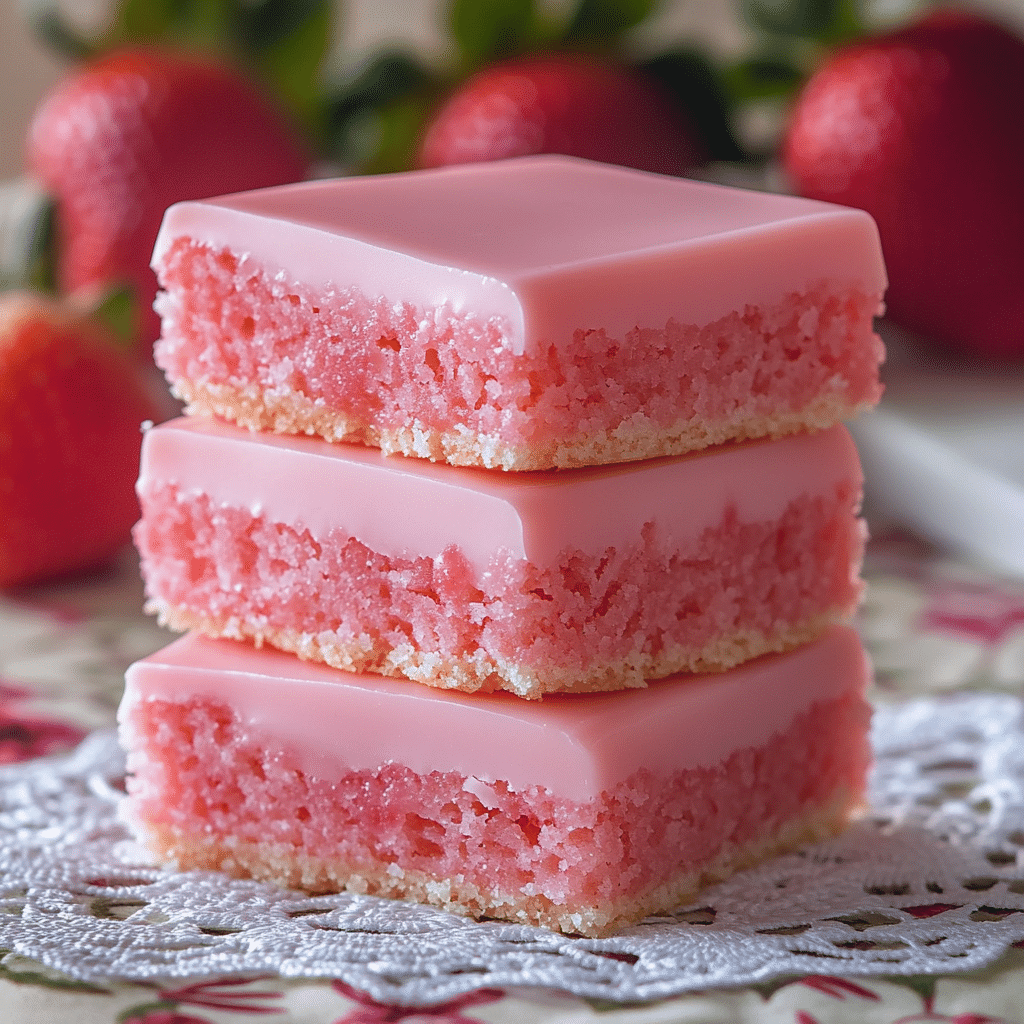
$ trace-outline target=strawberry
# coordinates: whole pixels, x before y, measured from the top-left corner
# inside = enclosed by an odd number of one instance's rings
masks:
[[[878,223],[890,277],[887,304],[892,321],[955,350],[994,358],[1024,357],[1024,134],[1019,129],[1024,100],[1024,41],[992,22],[968,13],[939,12],[904,30],[858,43],[833,54],[810,79],[792,111],[783,145],[783,162],[792,184],[803,195],[866,209]]]
[[[52,299],[32,292],[0,292],[0,586],[7,587],[101,564],[124,545],[139,514],[134,489],[141,443],[140,424],[158,414],[134,366],[101,327]]]
[[[84,287],[125,281],[136,288],[140,307],[145,310],[144,339],[152,342],[159,332],[159,321],[150,308],[158,286],[148,263],[164,209],[175,202],[301,180],[310,164],[306,151],[287,122],[252,85],[224,67],[158,50],[118,51],[82,68],[57,85],[35,112],[27,142],[28,165],[56,197],[58,209],[58,280],[68,294]]]
[[[422,141],[417,162],[422,168],[542,153],[560,153],[669,174],[682,174],[705,158],[696,133],[684,115],[674,108],[657,86],[633,71],[592,58],[567,54],[550,54],[515,59],[486,68],[460,86],[431,119]]]

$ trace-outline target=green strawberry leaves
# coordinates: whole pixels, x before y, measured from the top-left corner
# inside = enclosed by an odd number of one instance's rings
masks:
[[[132,352],[138,341],[140,314],[138,299],[133,289],[127,285],[115,285],[104,291],[86,311],[90,317],[104,326],[110,335],[125,352]]]
[[[414,147],[427,111],[432,105],[437,84],[433,73],[415,57],[401,50],[387,49],[359,63],[333,89],[326,102],[325,122],[326,144],[331,157],[343,166],[371,170],[400,170],[410,166]]]
[[[605,45],[617,42],[622,34],[646,20],[660,5],[659,0],[579,0],[576,9],[563,34],[562,42],[573,45]]]
[[[762,49],[755,51],[732,64],[724,73],[724,82],[730,96],[737,103],[752,100],[783,98],[792,94],[803,82],[805,75],[798,61],[777,47],[770,50]]]
[[[391,47],[326,74],[338,0],[114,0],[110,25],[92,36],[67,17],[60,0],[20,0],[41,35],[63,55],[81,61],[126,44],[170,45],[217,53],[254,77],[295,117],[322,158],[346,170],[373,172],[410,168],[426,123],[440,100],[474,72],[494,62],[540,52],[583,51],[634,68],[654,80],[697,128],[710,160],[751,160],[735,128],[740,113],[757,104],[779,111],[806,78],[823,49],[865,33],[862,0],[734,0],[736,10],[753,31],[756,40],[746,53],[723,64],[702,48],[683,42],[666,46],[665,52],[636,56],[632,32],[660,10],[663,0],[445,0],[439,26],[448,43],[447,59],[432,65],[415,53]]]
[[[474,68],[488,61],[510,57],[527,49],[534,39],[537,28],[537,12],[533,0],[451,0],[447,9],[447,27],[459,53],[462,66]]]
[[[713,62],[701,52],[691,49],[681,49],[649,60],[639,65],[640,70],[656,81],[677,106],[688,114],[703,141],[708,157],[717,161],[734,161],[744,159],[744,154],[734,133],[730,98],[721,72]]]
[[[35,180],[27,176],[0,183],[0,289],[29,288],[50,292],[55,291],[54,230],[54,206],[52,200]]]
[[[323,130],[322,85],[319,74],[332,40],[335,3],[331,0],[265,0],[251,4],[237,1],[232,4],[232,32],[244,64],[315,137]]]
[[[52,295],[57,293],[55,274],[56,239],[54,229],[54,203],[38,182],[27,175],[0,183],[0,290],[34,291]],[[139,302],[131,287],[117,285],[86,299],[76,297],[76,307],[106,328],[119,347],[130,352],[137,342],[139,334]]]
[[[738,0],[739,11],[758,37],[752,49],[729,67],[725,74],[725,85],[734,104],[741,105],[754,101],[785,99],[795,94],[815,65],[823,49],[860,37],[866,32],[857,0]]]
[[[21,6],[24,17],[35,33],[52,51],[73,62],[79,62],[91,59],[99,53],[98,40],[91,38],[69,19],[62,9],[58,0],[22,0]]]
[[[740,9],[745,18],[752,27],[768,34],[832,43],[861,34],[864,30],[853,0],[740,0]]]
[[[119,47],[145,45],[167,46],[216,53],[247,72],[262,85],[314,135],[322,125],[322,84],[318,76],[332,40],[336,3],[332,0],[122,0],[113,6],[111,22],[91,37],[66,17],[59,0],[22,0],[24,12],[40,37],[55,51],[74,61],[84,61]]]
[[[130,44],[170,44],[180,46],[186,45],[199,49],[211,49],[229,33],[230,13],[228,4],[215,0],[123,0],[115,9],[113,19],[106,33],[97,42],[102,50]]]
[[[660,0],[579,0],[559,17],[552,15],[534,0],[448,0],[445,24],[457,51],[461,69],[472,70],[489,62],[537,50],[578,49],[609,51],[616,47],[624,34],[648,18],[660,5]]]

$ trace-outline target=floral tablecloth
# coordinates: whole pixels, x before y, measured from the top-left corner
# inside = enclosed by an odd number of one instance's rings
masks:
[[[552,991],[477,989],[441,1004],[421,1009],[382,1004],[339,981],[284,982],[272,977],[214,978],[192,983],[93,986],[77,982],[11,952],[0,951],[0,1020],[25,1022],[75,1020],[83,1024],[216,1024],[267,1019],[304,1024],[539,1022],[630,1024],[681,1022],[792,1022],[796,1024],[839,1022],[955,1021],[960,1024],[1006,1021],[1024,1023],[1024,950],[1015,948],[982,972],[944,977],[840,978],[825,973],[778,979],[759,987],[691,994],[642,1006],[584,999]],[[142,596],[135,561],[128,553],[114,569],[88,579],[49,585],[0,599],[0,763],[10,763],[69,749],[86,733],[112,724],[127,664],[166,643],[167,635],[141,613]],[[875,702],[888,705],[914,697],[972,690],[1020,695],[1024,685],[1024,585],[942,555],[900,536],[871,543],[865,572],[869,585],[860,625],[876,665]],[[130,914],[132,907],[104,906],[95,913]]]

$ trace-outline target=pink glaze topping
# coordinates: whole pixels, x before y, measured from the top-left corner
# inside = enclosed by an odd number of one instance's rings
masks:
[[[252,433],[212,419],[185,417],[148,429],[144,439],[138,488],[141,495],[158,484],[171,483],[184,495],[206,494],[216,505],[243,508],[274,521],[308,529],[317,537],[339,528],[374,551],[384,555],[437,557],[453,544],[482,572],[498,551],[543,567],[554,566],[567,547],[592,553],[636,542],[646,524],[653,523],[667,542],[689,540],[720,521],[724,511],[732,507],[742,522],[773,520],[797,497],[832,493],[838,485],[854,482],[853,491],[859,494],[861,475],[858,457],[849,433],[841,425],[816,433],[720,447],[702,453],[611,466],[510,474],[497,471],[439,465],[423,460],[384,455],[377,449],[298,436]]]
[[[428,310],[444,307],[457,315],[471,310],[479,319],[499,318],[504,346],[517,354],[572,342],[574,331],[603,328],[610,337],[622,337],[635,327],[663,329],[668,321],[701,325],[828,280],[881,297],[886,281],[877,229],[867,213],[801,198],[747,191],[557,156],[541,156],[400,174],[315,181],[173,206],[166,213],[153,258],[155,268],[176,238],[186,237],[258,262],[315,288],[351,288]]]
[[[817,640],[793,652],[759,659],[722,674],[671,677],[644,688],[603,694],[549,696],[542,701],[524,701],[510,694],[467,695],[373,675],[348,674],[266,649],[189,634],[129,668],[119,718],[126,723],[135,704],[150,700],[187,702],[197,697],[222,701],[235,710],[245,728],[274,739],[300,759],[304,771],[321,781],[335,781],[348,773],[398,762],[419,774],[454,771],[467,778],[465,787],[488,806],[489,784],[504,781],[515,792],[538,786],[557,796],[581,802],[598,796],[643,768],[660,778],[695,767],[720,765],[734,751],[761,746],[816,703],[863,691],[870,671],[856,632],[837,625]]]

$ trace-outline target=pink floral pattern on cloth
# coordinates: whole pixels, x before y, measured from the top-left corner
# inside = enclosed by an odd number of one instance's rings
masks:
[[[934,994],[930,992],[921,995],[921,1012],[905,1014],[891,1020],[888,1024],[906,1024],[929,1021],[951,1024],[1010,1024],[1003,1018],[972,1012],[949,1014],[936,1011]],[[882,999],[875,991],[847,980],[818,975],[806,977],[795,983],[825,994],[830,997],[842,1001],[849,999],[853,1005],[858,1001],[879,1003]],[[796,1010],[795,1015],[795,1024],[822,1024],[818,1017],[805,1010]]]
[[[891,536],[871,542],[864,572],[869,584],[861,618],[861,631],[873,658],[876,674],[875,700],[890,701],[960,690],[975,690],[1021,694],[1024,690],[1024,582],[1002,578],[953,558],[939,554],[916,541],[900,536]]]
[[[164,986],[122,985],[105,988],[74,983],[11,951],[0,951],[0,1020],[36,1021],[75,1020],[77,1024],[247,1024],[261,1020],[316,1024],[484,1024],[501,1021],[546,1024],[642,1024],[649,1021],[821,1024],[939,1022],[954,1024],[1024,1024],[1024,950],[1015,949],[988,970],[960,976],[856,979],[811,975],[734,990],[681,995],[656,1007],[623,1006],[551,992],[478,990],[428,1008],[382,1004],[339,980],[295,983],[273,978],[225,978]],[[0,598],[0,764],[67,750],[89,730],[112,723],[126,664],[162,645],[168,637],[141,613],[141,591],[134,562],[129,557],[109,574]],[[888,537],[871,543],[865,573],[870,583],[860,625],[878,670],[874,699],[882,704],[963,690],[1024,694],[1024,585],[939,554],[903,537]],[[921,919],[950,912],[951,903],[924,903],[904,909]]]
[[[430,1007],[404,1007],[381,1003],[340,981],[334,981],[333,986],[337,992],[356,1003],[357,1007],[341,1018],[334,1024],[396,1024],[400,1022],[407,1024],[442,1024],[480,1024],[477,1018],[466,1016],[462,1011],[468,1007],[496,1002],[504,997],[503,991],[492,989],[480,989]]]
[[[116,1018],[118,1024],[214,1024],[209,1016],[193,1014],[192,1009],[232,1014],[250,1019],[288,1013],[287,1007],[280,1005],[285,995],[282,991],[252,988],[254,982],[272,979],[220,979],[172,988],[157,988],[154,999],[123,1010]],[[478,1018],[464,1013],[468,1008],[501,1001],[505,994],[499,989],[479,989],[436,1005],[425,1007],[400,1006],[381,1003],[341,981],[331,982],[332,989],[352,1006],[332,1024],[483,1024]]]
[[[39,717],[26,717],[18,713],[18,703],[32,695],[24,688],[10,685],[0,680],[0,764],[9,764],[69,750],[84,738],[85,730],[70,724]]]
[[[182,1006],[232,1012],[251,1016],[283,1013],[280,1007],[267,1005],[267,1001],[280,1000],[282,993],[250,988],[252,979],[220,979],[212,981],[200,982],[175,988],[158,989],[156,1001],[130,1008],[118,1015],[118,1024],[210,1024],[209,1018],[178,1012]]]

